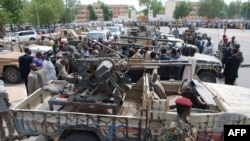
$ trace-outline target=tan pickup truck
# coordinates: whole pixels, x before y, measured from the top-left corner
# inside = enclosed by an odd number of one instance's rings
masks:
[[[83,30],[76,31],[72,29],[62,29],[58,32],[52,34],[53,38],[57,37],[61,37],[62,39],[62,41],[67,41],[67,38],[70,38],[74,40],[79,40],[79,36],[82,36],[80,37],[84,38],[90,30],[90,29],[86,27],[82,29]]]
[[[23,49],[22,47],[17,44],[12,44],[12,45],[8,43],[8,44],[5,43],[0,49],[0,75],[5,81],[9,83],[14,84],[21,82],[22,78],[21,79],[21,74],[19,70],[19,65],[18,58],[24,54]],[[41,51],[45,52],[53,49],[52,48],[52,47],[47,46],[43,46],[32,44],[34,45],[29,45],[29,47],[33,53],[38,47]],[[32,54],[33,56],[35,55],[33,54]]]
[[[13,51],[9,48],[3,47],[2,51],[1,49],[0,52],[0,77],[1,75],[4,79],[6,81],[13,84],[18,83],[22,80],[20,71],[19,70],[19,65],[18,60],[19,56],[23,55],[23,51],[22,53],[19,49],[19,51]]]
[[[139,141],[151,140],[160,141],[165,133],[166,127],[170,124],[172,119],[176,116],[175,98],[184,97],[188,98],[194,103],[189,118],[198,131],[197,141],[207,141],[209,140],[218,141],[223,141],[223,129],[225,124],[250,124],[249,103],[250,93],[250,89],[241,87],[210,83],[203,82],[193,79],[189,81],[177,81],[173,80],[165,81],[160,81],[156,69],[153,69],[152,73],[147,73],[138,81],[131,85],[125,80],[126,76],[116,71],[117,69],[126,67],[141,67],[146,65],[150,67],[165,65],[161,62],[140,62],[136,63],[130,62],[126,63],[121,60],[111,63],[107,59],[103,60],[86,60],[76,60],[75,65],[79,71],[76,75],[82,75],[82,81],[76,80],[73,84],[63,80],[54,81],[38,90],[12,108],[14,125],[18,134],[26,136],[32,136],[43,135],[50,140],[59,141],[57,140],[72,141],[99,141],[122,140],[130,141],[134,140]],[[86,69],[90,67],[84,65],[94,65],[98,64],[96,72],[90,75],[86,74]],[[169,62],[168,65],[179,65],[184,63]],[[51,88],[63,88],[57,93]],[[114,64],[118,66],[114,68]]]

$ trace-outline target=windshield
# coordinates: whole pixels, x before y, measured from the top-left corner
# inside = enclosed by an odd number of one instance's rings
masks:
[[[123,28],[123,25],[121,24],[115,24],[115,26],[117,26],[121,28]]]
[[[119,28],[107,28],[112,32],[119,32]]]
[[[104,38],[102,39],[106,39],[105,35],[102,33],[89,33],[88,32],[87,37],[93,38],[91,39],[96,39],[96,40],[101,36]]]

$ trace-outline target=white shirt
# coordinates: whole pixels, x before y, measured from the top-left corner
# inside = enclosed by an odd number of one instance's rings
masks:
[[[55,68],[51,61],[45,60],[44,58],[43,64],[43,68],[47,70],[47,80],[49,81],[57,79],[56,78],[56,73]]]
[[[213,44],[212,42],[210,46],[204,46],[204,50],[203,54],[204,54],[208,55],[213,56]]]

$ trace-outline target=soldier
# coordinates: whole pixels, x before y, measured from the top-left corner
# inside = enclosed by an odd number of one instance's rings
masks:
[[[11,105],[9,101],[9,97],[4,85],[4,83],[1,79],[0,82],[0,140],[3,141],[13,141],[19,137],[15,134],[15,129],[13,123],[12,116],[11,118],[10,105]],[[8,129],[8,135],[7,137],[5,131],[3,121],[5,121],[7,129]]]
[[[163,138],[164,141],[186,141],[186,140],[190,141],[194,141],[196,140],[197,130],[195,129],[187,118],[190,114],[192,105],[193,105],[191,101],[189,99],[185,98],[179,98],[175,101],[177,110],[177,115],[172,121],[168,128],[167,126],[167,131]]]

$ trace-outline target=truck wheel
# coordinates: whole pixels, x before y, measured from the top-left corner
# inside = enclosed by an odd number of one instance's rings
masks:
[[[35,38],[30,38],[30,41],[35,41]]]
[[[216,83],[216,77],[213,73],[209,72],[202,72],[198,74],[199,77],[201,81],[205,82],[209,82]]]
[[[65,141],[100,141],[98,137],[92,133],[86,132],[75,132],[77,133],[73,133],[66,137]]]
[[[14,84],[18,83],[22,80],[20,71],[16,68],[12,67],[8,67],[4,72],[4,79],[8,82],[12,84]]]
[[[49,136],[43,136],[45,141],[55,141]]]

